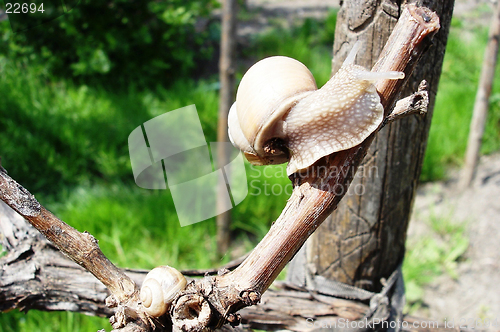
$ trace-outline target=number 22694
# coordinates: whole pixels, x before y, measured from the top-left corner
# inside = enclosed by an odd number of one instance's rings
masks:
[[[39,12],[44,13],[43,4],[42,2],[37,8],[37,4],[33,3],[6,3],[6,14],[13,14],[28,13],[32,13]]]

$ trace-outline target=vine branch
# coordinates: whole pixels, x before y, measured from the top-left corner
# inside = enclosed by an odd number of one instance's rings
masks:
[[[294,186],[293,192],[280,216],[273,224],[270,230],[242,264],[233,271],[219,276],[203,279],[189,285],[185,292],[178,297],[179,301],[174,303],[171,315],[174,316],[185,310],[186,297],[201,296],[212,306],[212,317],[208,325],[199,324],[196,330],[200,331],[207,327],[218,327],[225,323],[237,323],[238,319],[237,311],[244,307],[257,304],[261,297],[285,266],[307,239],[336,207],[345,194],[354,175],[375,136],[374,133],[361,144],[348,150],[338,152],[323,158],[305,171],[296,173],[290,177]],[[408,4],[404,10],[388,41],[372,71],[386,72],[391,71],[404,71],[406,80],[380,80],[376,85],[384,110],[385,119],[390,121],[389,115],[401,89],[408,79],[421,56],[430,45],[432,36],[439,30],[439,19],[435,13],[426,8]],[[182,330],[189,323],[196,319],[196,315],[175,320],[173,325]],[[414,112],[401,110],[391,120]],[[379,129],[387,122],[385,120]]]
[[[103,254],[98,245],[98,241],[93,236],[87,232],[81,233],[58,218],[40,204],[35,197],[8,175],[4,169],[0,167],[0,199],[24,218],[39,231],[62,252],[75,262],[90,272],[107,287],[113,296],[121,303],[125,303],[137,296],[137,286],[122,270],[118,268]]]

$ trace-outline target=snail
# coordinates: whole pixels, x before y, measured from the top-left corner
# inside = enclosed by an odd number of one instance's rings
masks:
[[[169,266],[159,266],[150,271],[146,276],[140,290],[140,299],[145,309],[145,312],[154,317],[159,317],[166,313],[171,303],[177,294],[185,288],[187,283],[186,278],[177,270]]]
[[[322,88],[318,89],[312,74],[305,65],[294,59],[282,56],[277,56],[266,58],[256,63],[245,73],[237,90],[236,99],[229,112],[228,118],[229,136],[232,143],[243,152],[249,162],[256,165],[280,164],[289,161],[287,168],[288,175],[307,168],[321,158],[338,151],[346,150],[359,144],[378,128],[382,121],[384,112],[379,96],[373,83],[381,79],[404,79],[404,72],[372,72],[353,63],[361,44],[357,42],[338,71]]]

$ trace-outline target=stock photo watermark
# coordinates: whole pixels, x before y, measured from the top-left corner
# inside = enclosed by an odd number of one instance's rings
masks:
[[[165,189],[169,187],[181,226],[185,226],[205,220],[227,211],[242,202],[248,193],[246,173],[242,153],[227,142],[211,142],[207,144],[198,114],[195,105],[190,105],[185,107],[171,111],[156,117],[139,126],[129,135],[128,142],[130,158],[135,182],[139,187],[147,189]],[[221,168],[217,168],[218,163],[216,159],[218,149],[224,149],[230,154],[228,163]]]
[[[317,320],[313,318],[306,318],[306,324],[309,328],[322,329],[342,328],[361,329],[390,329],[418,329],[422,328],[427,329],[434,329],[443,328],[464,330],[465,329],[475,329],[496,328],[500,327],[499,318],[491,319],[468,318],[452,319],[446,319],[441,322],[431,320],[415,321],[410,322],[408,321],[395,320],[389,321],[376,318],[369,320],[366,318],[362,320],[350,320],[345,318],[341,318],[334,320]]]
[[[293,191],[293,184],[289,182],[285,184],[277,183],[270,179],[277,178],[287,178],[286,167],[264,167],[251,165],[249,176],[249,195],[254,196],[278,196],[284,194],[290,196]],[[296,177],[304,179],[309,178],[312,173],[317,174],[323,174],[327,177],[334,177],[338,175],[345,177],[351,172],[354,172],[354,179],[369,178],[374,179],[379,178],[379,171],[376,165],[370,166],[362,166],[357,169],[353,167],[342,168],[335,166],[312,166],[305,170],[294,175]],[[355,181],[347,190],[345,186],[337,185],[331,187],[327,183],[323,189],[333,192],[337,195],[364,195],[366,188],[362,181]]]
[[[396,320],[392,321],[383,320],[376,318],[370,320],[366,318],[362,320],[350,320],[346,318],[341,318],[334,320],[323,320],[319,321],[312,318],[306,318],[306,325],[311,328],[320,329],[344,328],[357,329],[368,329],[372,330],[376,328],[388,329],[405,328],[403,329],[414,328],[439,328],[439,322],[435,321],[420,321],[412,322]]]
[[[214,217],[231,209],[239,204],[249,195],[254,196],[291,195],[294,187],[289,180],[284,185],[272,179],[287,178],[286,167],[274,167],[250,166],[249,176],[246,172],[243,154],[229,142],[213,142],[207,143],[195,105],[190,105],[163,114],[147,121],[132,131],[128,139],[129,152],[135,183],[143,189],[162,190],[169,188],[181,226],[187,226]],[[363,166],[356,172],[356,168],[341,168],[321,166],[313,166],[293,176],[308,178],[312,173],[346,177],[349,173],[354,173],[356,178],[369,177],[373,179],[379,177],[378,167],[374,166]],[[356,181],[345,194],[346,187],[339,185],[329,188],[321,188],[339,195],[363,195],[365,191],[364,181]],[[224,149],[229,155],[228,162],[220,167],[217,159],[219,149]]]

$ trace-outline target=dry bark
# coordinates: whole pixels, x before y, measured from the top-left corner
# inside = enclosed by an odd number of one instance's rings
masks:
[[[23,311],[33,309],[46,310],[50,311],[55,310],[75,311],[100,316],[110,316],[114,311],[105,306],[105,299],[110,294],[107,288],[89,272],[64,255],[23,218],[2,202],[0,202],[0,244],[8,253],[0,259],[0,311],[5,311],[17,308]],[[130,272],[131,279],[142,281],[147,271],[141,272]]]
[[[121,303],[125,303],[130,300],[137,301],[137,287],[133,281],[107,259],[99,248],[97,240],[90,234],[86,232],[82,233],[79,232],[59,219],[46,209],[36,200],[34,196],[9,176],[4,170],[0,170],[0,198],[11,208],[26,219],[54,245],[62,252],[91,273],[107,287],[117,300]]]
[[[65,256],[19,215],[2,202],[0,202],[0,231],[2,235],[0,243],[9,253],[0,259],[0,312],[15,309],[26,311],[34,309],[48,311],[73,311],[93,315],[110,317],[115,311],[105,305],[105,299],[110,294],[104,285],[83,268]],[[282,327],[296,328],[306,324],[305,318],[321,314],[323,319],[343,317],[351,319],[362,316],[367,306],[344,300],[318,295],[313,296],[306,292],[288,289],[281,291],[272,290],[263,297],[261,306],[246,309],[242,314],[246,326],[275,329]],[[148,271],[144,270],[125,270],[126,274],[134,280],[140,286]],[[217,269],[211,270],[197,270],[181,271],[186,275],[217,274]],[[231,269],[242,263],[241,258],[218,269]],[[286,313],[281,309],[288,308]]]
[[[0,259],[0,312],[17,308],[24,311],[35,309],[49,311],[72,311],[101,316],[111,316],[114,311],[106,306],[105,299],[109,294],[108,290],[86,270],[72,261],[53,246],[22,218],[0,201],[0,221],[1,245],[10,252]],[[337,324],[347,320],[362,320],[369,306],[357,302],[340,299],[301,289],[291,288],[287,284],[277,283],[278,289],[270,289],[263,295],[260,305],[245,308],[240,311],[242,323],[239,328],[226,328],[222,331],[251,331],[250,329],[304,331],[314,331],[316,327]],[[126,270],[126,272],[139,286],[148,271]],[[217,271],[194,270],[196,271],[183,271],[184,274],[202,275],[206,272],[213,273]],[[445,332],[451,329],[427,329],[419,328],[412,331],[436,331]],[[420,319],[406,316],[405,321],[409,324]],[[134,326],[127,330],[145,331],[140,327]],[[224,266],[228,268],[234,268],[237,261]]]
[[[274,223],[268,233],[244,262],[232,272],[213,278],[206,278],[189,286],[177,301],[183,300],[180,306],[175,302],[172,311],[173,317],[179,312],[185,312],[185,297],[203,297],[212,307],[211,327],[218,327],[227,322],[237,322],[236,312],[246,306],[255,305],[280,272],[309,236],[334,209],[347,190],[357,168],[364,157],[375,135],[373,134],[359,146],[327,156],[316,163],[307,174],[295,174],[291,176],[294,187],[293,193],[279,218]],[[430,37],[439,29],[438,16],[426,9],[408,5],[373,70],[386,72],[397,70],[405,72],[406,76],[410,76],[420,56],[429,47]],[[404,82],[391,80],[382,80],[377,83],[376,87],[385,110],[385,117],[388,116]],[[183,320],[189,325],[197,314],[176,319],[177,327],[183,328]],[[198,306],[192,308],[197,311]]]
[[[0,311],[8,311],[16,308],[22,311],[27,311],[33,309],[48,311],[74,311],[99,316],[110,316],[116,311],[106,306],[105,300],[110,294],[108,289],[88,271],[71,260],[60,251],[22,217],[0,200],[0,245],[7,251],[6,255],[0,258]],[[238,266],[246,256],[233,261],[217,269],[195,270],[188,270],[180,271],[186,276],[193,276],[216,275],[219,269],[231,270]],[[140,286],[146,275],[150,271],[123,269],[124,273]]]

